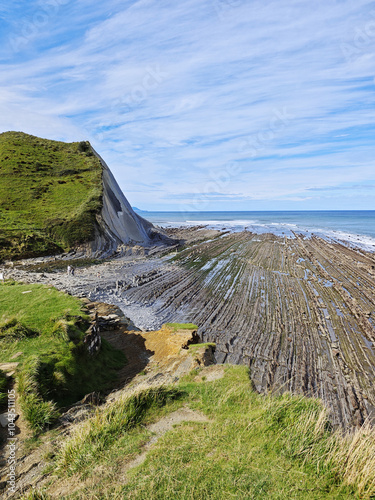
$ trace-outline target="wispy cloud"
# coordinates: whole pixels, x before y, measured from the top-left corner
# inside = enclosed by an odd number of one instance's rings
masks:
[[[174,2],[170,0],[108,1],[104,3],[72,0],[48,0],[31,3],[19,1],[0,8],[5,23],[0,35],[1,49],[0,97],[1,131],[15,129],[60,140],[88,139],[106,160],[132,203],[146,209],[178,209],[194,196],[196,208],[215,209],[277,209],[281,201],[291,208],[375,208],[375,203],[369,194],[375,181],[373,138],[375,127],[373,123],[375,60],[371,21],[375,22],[375,3],[362,1],[302,2],[298,0],[260,2],[197,0]],[[14,41],[28,23],[35,23],[41,12],[49,13],[24,43],[15,50]],[[355,57],[348,58],[344,48],[355,47]],[[359,33],[367,33],[367,39],[361,43]],[[340,189],[343,184],[354,189]]]

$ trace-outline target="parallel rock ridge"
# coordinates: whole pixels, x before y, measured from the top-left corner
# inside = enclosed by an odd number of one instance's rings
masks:
[[[332,424],[347,427],[359,425],[367,418],[375,419],[375,255],[314,237],[309,239],[296,235],[295,239],[279,238],[272,235],[260,235],[245,232],[218,236],[193,245],[167,260],[155,258],[131,262],[125,258],[82,270],[75,281],[58,274],[31,276],[21,270],[13,269],[12,276],[16,279],[45,281],[76,295],[88,295],[91,299],[117,304],[140,328],[156,330],[165,322],[192,322],[198,325],[201,341],[216,343],[216,361],[248,365],[255,388],[261,392],[280,392],[287,391],[320,397],[331,410]]]
[[[0,260],[56,254],[79,249],[87,255],[104,256],[112,254],[124,245],[134,245],[149,246],[167,241],[165,236],[133,211],[108,167],[88,142],[66,143],[43,139],[19,132],[8,132],[0,134]]]
[[[256,390],[262,391],[290,391],[322,398],[332,411],[332,423],[346,426],[359,425],[367,418],[375,419],[375,312],[375,256],[334,243],[330,244],[318,238],[305,239],[297,235],[295,239],[280,239],[271,235],[256,235],[245,232],[220,237],[181,252],[170,265],[146,264],[137,268],[140,278],[135,286],[126,285],[118,294],[126,304],[137,303],[152,305],[163,321],[193,321],[200,325],[199,331],[203,341],[215,342],[217,362],[248,364]]]

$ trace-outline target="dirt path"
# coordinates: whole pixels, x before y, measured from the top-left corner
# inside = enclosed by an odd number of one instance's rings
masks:
[[[202,413],[198,411],[192,410],[188,407],[184,407],[169,414],[158,421],[147,426],[146,429],[154,434],[152,438],[144,445],[143,452],[134,459],[123,466],[122,473],[125,473],[131,469],[140,465],[146,460],[148,453],[159,439],[165,434],[176,426],[184,422],[209,422],[210,420]],[[124,476],[120,473],[120,477]],[[126,482],[126,474],[124,482]]]
[[[198,411],[193,410],[187,407],[185,407],[171,413],[152,424],[146,427],[153,435],[149,442],[145,443],[137,457],[129,461],[124,461],[121,467],[116,473],[116,487],[127,483],[127,472],[132,469],[142,464],[146,459],[149,452],[160,438],[175,427],[185,422],[193,422],[206,423],[211,421],[205,415]],[[101,471],[99,467],[96,474],[86,480],[82,479],[77,476],[72,478],[61,480],[57,480],[48,487],[48,493],[51,497],[56,499],[76,494],[81,499],[80,492],[89,491],[95,486],[102,482],[102,473],[105,478],[108,471]]]
[[[108,340],[113,346],[123,350],[128,357],[129,361],[128,365],[121,371],[118,389],[110,393],[103,408],[114,401],[136,391],[155,386],[177,382],[181,376],[185,375],[195,368],[201,367],[197,380],[215,380],[224,376],[224,367],[210,366],[214,361],[212,347],[208,346],[196,346],[193,351],[185,348],[189,342],[196,338],[194,330],[175,329],[166,327],[159,331],[153,332],[129,332],[121,328],[111,331],[102,331],[102,336]],[[89,489],[108,475],[112,471],[98,469],[89,479],[83,480],[78,476],[62,480],[55,479],[51,485],[51,476],[43,476],[43,469],[46,464],[43,456],[48,450],[48,442],[27,458],[22,468],[22,477],[18,482],[25,488],[31,485],[39,489],[47,488],[49,494],[54,498],[59,498]],[[169,414],[152,424],[145,427],[154,435],[141,448],[137,457],[120,463],[120,472],[116,474],[116,484],[124,484],[127,480],[127,471],[143,463],[149,452],[161,436],[183,422],[209,422],[208,418],[200,412],[184,407]],[[74,431],[75,427],[74,423],[62,430],[62,434],[57,440],[63,439]],[[107,312],[106,305],[100,305],[101,312]],[[85,417],[89,418],[90,414]]]

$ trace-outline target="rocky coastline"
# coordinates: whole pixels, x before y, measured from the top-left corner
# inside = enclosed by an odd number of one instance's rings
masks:
[[[297,234],[292,238],[281,238],[270,234],[236,233],[222,233],[199,228],[169,229],[169,236],[180,241],[180,248],[130,249],[119,257],[77,270],[74,276],[68,276],[65,271],[53,272],[32,272],[24,269],[35,261],[1,268],[6,276],[20,281],[47,283],[76,296],[116,305],[142,330],[157,330],[166,322],[193,322],[199,325],[198,332],[202,341],[216,343],[216,360],[220,363],[244,364],[249,366],[254,386],[258,392],[290,392],[320,397],[330,410],[332,425],[349,428],[375,418],[375,311],[375,258],[373,254],[315,237],[307,238]]]

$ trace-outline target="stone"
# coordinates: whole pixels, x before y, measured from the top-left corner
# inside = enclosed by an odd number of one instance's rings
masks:
[[[6,428],[7,427],[9,422],[8,418],[8,414],[6,413],[2,414],[0,414],[0,425],[4,428]],[[17,413],[12,420],[12,422],[15,421],[19,418],[19,415]]]

